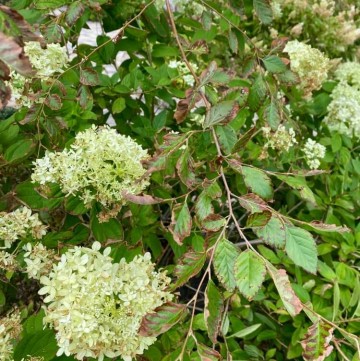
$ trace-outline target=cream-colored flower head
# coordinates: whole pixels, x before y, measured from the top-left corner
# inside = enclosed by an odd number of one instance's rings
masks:
[[[13,243],[20,238],[24,238],[30,236],[35,239],[41,239],[46,233],[46,228],[40,220],[38,214],[32,214],[32,212],[29,208],[25,207],[21,207],[10,213],[0,212],[0,240],[3,244],[0,248],[10,248]]]
[[[303,151],[305,155],[305,159],[309,167],[314,170],[319,168],[320,164],[320,159],[324,158],[325,154],[326,148],[322,145],[310,138],[308,138],[304,146]]]
[[[286,129],[285,125],[279,125],[278,129],[274,132],[271,132],[271,127],[263,127],[262,130],[264,135],[267,139],[267,143],[265,144],[265,148],[271,148],[278,151],[287,151],[297,143],[296,136],[295,132],[293,128]]]
[[[50,274],[46,277],[41,277],[40,281],[43,285],[38,294],[46,296],[44,300],[47,305],[45,309],[46,314],[44,321],[55,329],[59,350],[57,354],[73,355],[81,361],[84,357],[91,357],[101,360],[105,357],[121,357],[125,360],[130,360],[140,354],[154,342],[157,338],[140,336],[138,332],[143,316],[152,311],[157,307],[172,299],[172,295],[165,290],[170,281],[164,272],[156,272],[149,253],[142,256],[136,256],[129,264],[123,259],[118,263],[112,263],[112,258],[108,256],[111,248],[107,248],[100,254],[100,243],[95,242],[91,248],[76,247],[63,254],[59,263],[54,265]]]
[[[336,131],[347,136],[352,137],[360,138],[360,89],[354,86],[352,86],[343,81],[338,84],[334,89],[331,95],[332,100],[327,109],[328,113],[323,121],[328,127],[330,131]]]
[[[344,62],[346,63],[341,63],[337,68],[335,72],[335,76],[338,81],[347,83],[350,85],[360,88],[360,63],[358,62]]]
[[[20,312],[17,310],[13,310],[8,313],[5,317],[0,318],[0,361],[13,361],[13,341],[18,338],[22,330],[21,320],[20,317]]]
[[[147,151],[129,137],[121,135],[107,126],[99,128],[93,127],[77,134],[74,141],[69,148],[62,151],[53,153],[47,152],[44,158],[36,160],[32,180],[43,185],[50,183],[58,183],[65,195],[74,195],[79,197],[88,208],[94,201],[100,202],[106,209],[113,207],[124,202],[123,193],[138,194],[148,185],[148,181],[143,178],[145,170],[140,162],[148,157]]]
[[[304,43],[295,40],[293,41],[289,41],[283,51],[289,54],[291,70],[295,72],[299,77],[301,86],[304,92],[304,96],[307,97],[311,96],[312,91],[319,89],[324,81],[327,77],[327,73],[331,66],[330,60],[320,51]]]

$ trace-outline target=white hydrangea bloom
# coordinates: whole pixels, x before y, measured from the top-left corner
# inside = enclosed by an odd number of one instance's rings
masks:
[[[173,60],[171,60],[168,65],[171,68],[177,69],[179,74],[186,85],[193,87],[195,83],[195,80],[188,67],[185,62]],[[197,64],[190,62],[190,65],[194,71],[195,73],[198,69],[198,68]]]
[[[267,143],[265,144],[265,148],[271,148],[275,150],[282,151],[289,151],[289,149],[297,143],[296,134],[293,128],[286,129],[285,125],[279,125],[278,129],[272,133],[270,127],[263,127],[262,130],[264,135],[267,139]]]
[[[172,299],[172,295],[165,290],[170,281],[164,272],[156,272],[149,253],[142,256],[136,256],[129,264],[123,259],[118,263],[112,263],[112,258],[108,256],[111,248],[106,248],[103,253],[98,252],[101,246],[99,242],[95,242],[91,248],[76,247],[63,254],[60,262],[54,265],[52,271],[47,277],[43,276],[40,280],[43,286],[39,291],[39,295],[46,295],[44,302],[48,304],[45,308],[46,314],[44,321],[55,329],[57,342],[59,347],[57,355],[73,355],[81,361],[84,357],[92,357],[101,360],[106,356],[111,358],[119,356],[126,360],[130,360],[138,354],[142,354],[145,349],[154,342],[157,338],[139,336],[138,331],[143,316],[164,303]]]
[[[360,89],[351,86],[344,82],[340,82],[334,89],[331,95],[332,100],[327,109],[328,113],[324,120],[324,122],[328,127],[330,131],[336,131],[347,136],[352,137],[360,138]]]
[[[20,316],[20,312],[17,310],[13,310],[8,313],[7,316],[0,318],[0,361],[13,361],[13,340],[17,338],[20,334],[22,330],[21,320]]]
[[[38,243],[33,247],[31,243],[27,243],[23,248],[26,252],[24,255],[24,260],[26,264],[26,271],[30,279],[31,278],[39,280],[41,276],[48,274],[52,268],[55,258],[56,253],[52,250],[48,249],[40,243]]]
[[[324,158],[325,154],[326,148],[322,145],[310,138],[308,138],[303,149],[304,155],[305,153],[305,158],[308,165],[311,169],[318,169],[320,165],[320,159]]]
[[[346,63],[341,63],[337,68],[335,72],[335,76],[337,80],[348,83],[350,85],[360,88],[360,63],[356,62],[344,62]]]
[[[10,248],[13,243],[20,238],[28,236],[31,236],[36,239],[41,239],[46,233],[46,228],[40,220],[38,214],[32,214],[32,212],[29,208],[25,207],[21,207],[10,213],[0,212],[0,241],[3,241],[4,245],[0,248]]]
[[[301,86],[304,92],[304,96],[309,97],[313,91],[319,89],[324,81],[327,77],[327,73],[331,66],[330,60],[320,51],[304,43],[303,43],[296,40],[288,42],[283,51],[289,54],[291,70],[293,70],[299,77]]]
[[[123,203],[123,193],[139,194],[148,184],[148,180],[143,178],[146,171],[140,162],[148,157],[147,151],[129,137],[118,134],[115,130],[107,126],[99,128],[93,127],[77,134],[74,141],[69,148],[62,151],[53,153],[47,152],[44,158],[36,160],[32,180],[43,185],[50,183],[58,183],[65,194],[78,196],[89,208],[94,200],[99,201],[106,209]]]

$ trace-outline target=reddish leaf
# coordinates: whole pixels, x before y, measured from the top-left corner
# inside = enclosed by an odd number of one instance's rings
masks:
[[[261,198],[253,193],[250,193],[243,196],[239,197],[239,201],[242,207],[252,213],[262,212],[268,209],[267,203]]]
[[[14,38],[7,36],[0,32],[0,59],[11,67],[19,73],[25,76],[31,76],[35,74],[35,72],[32,68],[31,64],[29,60],[25,54],[23,48],[16,42]]]
[[[99,83],[99,78],[98,74],[94,69],[90,68],[82,68],[80,71],[80,82],[85,85],[94,86],[98,85]]]
[[[305,361],[322,361],[332,353],[333,347],[329,344],[333,336],[333,329],[330,325],[319,320],[310,327],[304,337],[303,341],[301,341],[301,345],[303,349],[302,355]]]
[[[57,110],[61,109],[62,105],[61,99],[59,95],[55,94],[52,94],[47,97],[46,98],[44,103],[51,109],[53,110]]]
[[[221,355],[215,350],[203,344],[199,343],[197,345],[197,352],[199,356],[201,361],[214,361],[219,360],[221,359]]]
[[[208,231],[215,232],[222,228],[225,225],[226,221],[221,215],[217,214],[209,214],[205,219],[201,220],[201,224],[204,229]]]
[[[161,334],[167,331],[177,323],[183,320],[186,316],[186,305],[169,302],[155,309],[154,313],[150,313],[146,315],[143,319],[139,331],[139,335],[147,337],[156,337]]]
[[[295,294],[292,288],[287,274],[285,270],[283,269],[278,270],[267,262],[266,265],[269,272],[274,282],[283,303],[289,314],[293,317],[300,313],[303,308],[302,304],[298,297]]]
[[[173,288],[175,289],[180,286],[186,283],[189,279],[198,274],[204,265],[206,258],[206,254],[201,252],[188,252],[183,256],[175,268],[174,273],[177,279],[174,285],[173,283]]]
[[[174,239],[177,244],[182,245],[183,240],[190,235],[191,231],[192,223],[192,219],[190,214],[189,209],[186,203],[182,205],[180,204],[175,206],[172,211],[172,220],[169,229],[172,234]]]
[[[70,27],[71,26],[75,24],[75,23],[81,16],[85,10],[85,6],[79,1],[75,1],[70,4],[66,12],[66,18],[65,16],[66,21]]]
[[[86,109],[89,105],[90,102],[92,105],[93,100],[93,98],[92,94],[87,86],[83,85],[81,85],[78,92],[78,97],[79,105],[84,109]]]

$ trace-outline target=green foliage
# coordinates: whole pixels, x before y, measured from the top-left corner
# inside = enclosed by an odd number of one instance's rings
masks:
[[[11,339],[12,354],[9,360],[21,361],[29,356],[42,356],[45,361],[74,360],[73,355],[56,356],[58,345],[54,330],[43,326],[46,304],[38,292],[43,285],[27,275],[23,245],[40,243],[56,253],[53,263],[58,262],[66,251],[76,246],[90,247],[97,240],[104,249],[110,245],[112,262],[131,261],[136,255],[150,252],[157,267],[166,269],[172,280],[169,288],[175,297],[144,317],[138,331],[141,335],[158,338],[137,359],[153,361],[181,360],[357,360],[359,355],[360,279],[359,269],[360,217],[360,170],[359,139],[329,130],[324,121],[333,91],[338,81],[330,70],[324,86],[304,98],[300,77],[293,72],[288,55],[283,50],[288,40],[300,39],[340,60],[356,59],[360,39],[341,45],[331,32],[342,34],[334,20],[339,12],[356,3],[349,0],[335,6],[328,24],[311,6],[293,13],[292,5],[266,0],[232,0],[184,2],[169,10],[156,2],[137,0],[105,1],[12,0],[8,6],[0,6],[0,212],[10,212],[22,206],[28,206],[48,229],[41,241],[32,235],[21,236],[5,251],[14,255],[18,266],[12,268],[0,258],[0,317],[16,307],[21,310],[22,331]],[[74,142],[75,135],[93,126],[100,128],[109,124],[120,134],[130,137],[148,151],[149,156],[142,161],[148,185],[141,194],[123,193],[123,201],[109,210],[96,200],[87,205],[72,192],[67,193],[54,183],[39,184],[31,181],[35,161],[49,152],[61,152]],[[66,67],[45,78],[38,77],[24,51],[24,42],[39,41],[44,49],[51,43],[72,44],[71,57]],[[303,145],[309,137],[326,148],[318,169],[309,169]],[[15,84],[14,71],[24,76],[24,88],[18,101],[10,100]],[[286,139],[275,140],[276,131],[293,129],[297,143],[286,149]],[[81,41],[82,35],[95,20],[101,30],[90,43]],[[344,16],[355,30],[360,27],[359,13]],[[107,169],[113,169],[113,159],[101,159]],[[304,30],[298,35],[293,27],[301,23]],[[117,180],[122,181],[123,173],[113,171]]]

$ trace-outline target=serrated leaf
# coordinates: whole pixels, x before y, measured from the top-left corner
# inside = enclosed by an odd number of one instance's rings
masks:
[[[285,270],[283,269],[278,270],[274,267],[271,264],[267,263],[267,268],[273,280],[282,301],[285,307],[289,314],[293,317],[300,313],[303,308],[302,304],[292,288],[287,274]]]
[[[62,38],[62,29],[60,25],[55,23],[51,23],[46,27],[44,31],[44,35],[48,43],[56,43],[61,42]]]
[[[212,214],[214,213],[210,214],[205,218],[206,219],[201,220],[201,225],[205,230],[213,232],[217,231],[223,227],[225,227],[224,226],[226,222],[225,218],[218,214]]]
[[[253,3],[254,9],[258,17],[262,23],[266,25],[271,23],[273,18],[271,5],[269,0],[253,0]]]
[[[230,154],[237,141],[237,138],[235,130],[229,125],[224,125],[226,126],[216,126],[215,130],[221,147],[226,155]]]
[[[326,357],[330,355],[334,347],[329,344],[333,336],[333,330],[332,326],[328,324],[321,321],[318,321],[311,326],[308,330],[304,337],[303,341],[301,341],[301,345],[303,349],[302,355],[305,361],[323,361]]]
[[[221,355],[215,350],[201,343],[197,343],[197,352],[199,356],[201,361],[214,361],[221,360]]]
[[[71,26],[75,24],[75,23],[81,16],[85,10],[85,6],[79,1],[73,1],[69,6],[66,12],[66,16],[65,19],[69,26]]]
[[[227,337],[228,338],[243,338],[259,329],[262,325],[263,324],[254,324],[239,331]]]
[[[233,152],[237,152],[243,149],[256,133],[256,127],[251,127],[247,132],[242,135],[235,145],[233,149]]]
[[[266,243],[275,247],[280,248],[284,248],[286,239],[285,234],[285,228],[283,223],[277,216],[273,215],[270,220],[265,226],[258,228],[254,228],[253,230],[256,235]]]
[[[81,68],[80,71],[80,82],[85,85],[94,86],[98,85],[99,83],[99,78],[98,74],[94,69],[90,68]]]
[[[218,184],[217,182],[213,182],[202,191],[199,196],[195,206],[196,214],[198,218],[202,221],[203,220],[211,214],[213,213],[213,207],[211,203],[213,200],[220,197],[222,193],[221,189]]]
[[[245,166],[241,166],[241,171],[243,175],[246,186],[251,189],[251,191],[263,198],[267,200],[272,199],[273,195],[273,190],[270,178],[266,174],[266,173],[259,169]]]
[[[223,121],[229,117],[232,112],[235,105],[235,101],[224,101],[213,106],[207,114],[205,118],[204,124],[204,128],[207,128],[219,123]]]
[[[251,213],[263,212],[263,211],[267,210],[268,207],[266,202],[261,198],[255,194],[251,193],[250,193],[243,196],[239,197],[239,201],[240,205]]]
[[[265,277],[266,269],[263,261],[251,250],[247,250],[239,254],[235,262],[235,268],[234,266],[236,285],[239,290],[246,298],[251,299],[254,297],[259,290]]]
[[[181,155],[178,160],[176,164],[176,168],[179,176],[182,182],[187,186],[191,188],[193,187],[196,182],[196,177],[193,168],[193,160],[190,154],[189,147],[186,147],[186,148]]]
[[[53,110],[57,110],[61,109],[62,105],[61,99],[59,95],[55,94],[50,94],[52,95],[47,96],[44,102],[46,106]]]
[[[288,69],[287,68],[283,61],[278,57],[274,55],[272,55],[265,57],[263,60],[264,65],[267,70],[272,73],[281,73],[286,71]]]
[[[176,324],[181,321],[185,318],[187,314],[186,309],[186,305],[169,302],[155,309],[154,313],[150,313],[145,316],[142,320],[141,325],[139,329],[139,335],[147,337],[156,337],[161,334],[167,331]]]
[[[266,96],[267,90],[266,84],[261,74],[258,74],[255,79],[250,89],[248,97],[248,103],[251,110],[255,111],[259,108]]]
[[[344,226],[338,226],[335,224],[327,224],[320,221],[313,221],[309,223],[307,223],[308,227],[309,225],[312,229],[325,232],[333,232],[342,233],[349,232],[350,230],[348,227]]]
[[[204,265],[206,260],[206,254],[202,252],[188,252],[180,259],[174,270],[174,273],[177,278],[176,282],[172,285],[174,289],[186,283],[189,279],[198,274]]]
[[[235,262],[239,254],[238,248],[232,243],[226,239],[219,240],[219,242],[215,250],[213,264],[214,270],[217,277],[222,284],[229,292],[233,292],[236,286],[234,271]]]
[[[294,263],[309,272],[315,274],[317,269],[317,251],[315,242],[311,234],[307,231],[301,228],[290,225],[285,225],[285,229],[286,245],[285,249],[287,254]]]
[[[267,225],[271,218],[272,214],[270,211],[266,211],[261,213],[256,213],[250,214],[247,220],[246,225],[248,227],[263,227]]]
[[[184,205],[178,205],[173,208],[172,213],[172,217],[171,224],[169,229],[172,234],[174,239],[177,244],[182,245],[184,239],[190,235],[191,231],[192,224],[192,220],[189,209],[187,203],[182,204]]]
[[[265,115],[266,119],[272,130],[276,131],[281,123],[281,119],[278,107],[277,101],[273,98],[270,103],[265,110]]]
[[[205,292],[205,300],[204,317],[209,337],[212,343],[217,343],[217,337],[220,331],[221,322],[222,318],[222,314],[224,307],[223,297],[220,292],[215,285],[212,280],[209,280]]]

